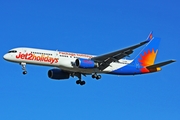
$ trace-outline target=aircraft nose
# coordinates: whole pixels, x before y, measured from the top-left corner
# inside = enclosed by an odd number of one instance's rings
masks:
[[[8,59],[8,55],[6,54],[2,57],[6,60]]]

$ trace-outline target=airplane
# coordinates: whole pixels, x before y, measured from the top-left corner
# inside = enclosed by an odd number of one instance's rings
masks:
[[[26,65],[27,64],[55,67],[55,68],[50,69],[48,72],[48,77],[55,80],[61,80],[68,79],[71,77],[77,77],[78,79],[76,82],[76,84],[82,85],[86,84],[84,80],[82,80],[82,76],[91,75],[93,79],[94,78],[98,80],[101,79],[101,74],[125,75],[130,75],[145,74],[160,71],[162,66],[175,62],[175,60],[169,60],[167,61],[154,64],[158,51],[158,47],[160,42],[160,38],[154,37],[152,32],[151,31],[146,40],[135,45],[122,49],[112,52],[104,54],[98,56],[86,54],[77,53],[60,51],[56,50],[49,50],[33,48],[23,47],[14,48],[4,55],[3,58],[8,61],[18,63],[22,66],[23,74],[27,74]],[[128,60],[126,57],[133,53],[135,49],[145,45],[146,43],[146,45],[143,49],[134,59]]]

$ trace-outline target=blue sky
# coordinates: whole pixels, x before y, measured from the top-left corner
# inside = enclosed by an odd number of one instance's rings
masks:
[[[178,0],[165,1],[163,0],[146,0],[148,1],[136,0],[132,1],[126,0],[113,0],[109,1],[99,0],[91,0],[41,1],[24,1],[0,0],[0,39],[1,43],[0,60],[1,67],[0,68],[1,73],[0,84],[0,119],[5,120],[38,120],[40,119],[47,120],[51,119],[56,120],[97,120],[102,119],[107,120],[111,119],[116,120],[172,120],[180,120],[180,79],[179,70],[180,66],[179,62],[180,58],[178,52],[179,48],[180,28],[180,17],[179,13],[180,9]],[[83,77],[87,84],[84,86],[75,85],[77,78],[73,78],[63,81],[53,81],[47,77],[47,71],[52,67],[46,67],[27,65],[28,74],[24,76],[20,65],[3,60],[2,56],[11,48],[23,46],[49,49],[93,54],[98,55],[132,45],[144,41],[151,30],[154,30],[154,36],[162,38],[161,42],[157,62],[175,58],[177,62],[167,66],[160,72],[146,75],[134,76],[123,76],[103,75],[101,80],[97,81],[90,77]],[[141,50],[139,49],[130,57],[132,58]]]

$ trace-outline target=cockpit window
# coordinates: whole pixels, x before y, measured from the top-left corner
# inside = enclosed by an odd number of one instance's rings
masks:
[[[14,50],[12,50],[7,53],[16,53],[18,51]]]

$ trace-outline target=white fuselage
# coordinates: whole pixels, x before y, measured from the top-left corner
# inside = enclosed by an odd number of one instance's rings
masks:
[[[23,47],[21,48],[15,48],[11,50],[6,54],[4,55],[4,59],[5,59],[12,62],[21,63],[31,64],[44,66],[48,66],[57,67],[63,70],[69,71],[72,72],[79,72],[88,74],[95,73],[108,73],[118,69],[131,63],[133,60],[120,59],[119,62],[112,62],[107,68],[102,71],[96,68],[89,69],[79,68],[76,66],[75,65],[75,60],[79,58],[82,58],[89,59],[96,56],[93,55],[83,54],[69,52],[57,51],[40,49],[30,48]]]

